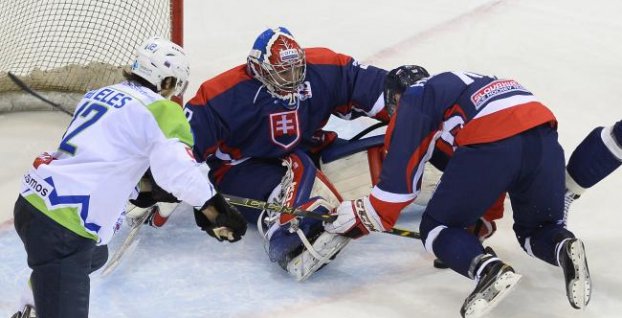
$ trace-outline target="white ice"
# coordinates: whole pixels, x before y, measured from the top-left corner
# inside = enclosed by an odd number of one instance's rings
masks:
[[[514,78],[530,89],[552,109],[559,119],[560,141],[568,154],[591,129],[599,125],[610,125],[622,118],[619,102],[622,83],[622,3],[618,0],[583,1],[577,0],[418,1],[412,0],[318,0],[310,2],[269,0],[259,1],[218,1],[186,0],[185,42],[193,67],[188,99],[203,80],[243,62],[256,35],[268,26],[286,25],[304,46],[324,46],[386,68],[408,63],[421,64],[433,73],[449,70],[463,70]],[[382,234],[372,235],[351,243],[334,262],[304,283],[296,283],[266,257],[256,230],[251,228],[244,240],[238,244],[218,243],[196,229],[190,213],[175,213],[164,229],[144,229],[137,249],[105,280],[96,273],[92,276],[91,317],[456,317],[463,300],[473,287],[473,282],[452,272],[431,268],[433,257],[425,252],[419,241]],[[622,219],[618,215],[622,173],[618,171],[585,194],[573,207],[569,227],[585,241],[594,284],[592,301],[584,312],[571,309],[566,299],[560,270],[526,255],[517,244],[511,229],[511,213],[509,207],[497,233],[488,243],[524,277],[514,292],[491,313],[489,317],[622,317],[622,253],[619,248]],[[8,317],[16,308],[20,292],[28,275],[23,247],[12,227],[12,208],[22,174],[36,154],[43,150],[54,149],[69,119],[55,112],[0,114],[0,283],[0,317]],[[421,209],[412,208],[399,219],[399,227],[416,229]],[[365,127],[369,121],[358,121],[348,127],[331,120],[330,126],[340,130],[346,137]]]

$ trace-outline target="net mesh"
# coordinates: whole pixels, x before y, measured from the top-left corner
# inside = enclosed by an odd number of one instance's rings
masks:
[[[83,92],[122,81],[122,70],[131,64],[135,47],[148,37],[156,35],[171,39],[171,12],[174,0],[143,0],[137,1],[117,0],[0,0],[0,93],[20,91],[18,87],[6,76],[8,71],[16,75],[32,88],[39,91]]]

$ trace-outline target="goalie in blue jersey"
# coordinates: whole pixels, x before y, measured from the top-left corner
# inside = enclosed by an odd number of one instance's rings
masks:
[[[287,29],[278,27],[265,30],[256,39],[245,63],[216,76],[203,83],[194,97],[186,105],[186,111],[196,139],[195,150],[198,160],[205,161],[211,166],[211,179],[223,193],[296,207],[324,214],[336,207],[342,198],[329,179],[318,169],[317,156],[337,139],[336,133],[322,129],[332,114],[348,120],[363,116],[388,121],[382,93],[386,70],[362,64],[347,55],[336,53],[326,48],[302,48]],[[303,280],[332,259],[347,243],[349,239],[338,235],[326,233],[320,221],[306,218],[300,219],[267,211],[261,214],[254,209],[240,208],[241,212],[250,223],[257,223],[263,235],[270,260],[277,263],[297,279]]]

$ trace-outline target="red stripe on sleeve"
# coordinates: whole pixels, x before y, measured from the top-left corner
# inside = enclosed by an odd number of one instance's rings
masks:
[[[387,230],[392,229],[400,215],[401,211],[414,200],[410,200],[405,202],[387,202],[370,195],[369,198],[372,206],[380,218],[382,222],[383,227]]]
[[[433,131],[424,138],[415,151],[411,156],[408,162],[406,169],[406,179],[407,189],[410,193],[414,192],[412,188],[413,180],[416,170],[420,163],[423,158],[428,151],[428,149],[437,131]]]
[[[325,64],[341,66],[348,64],[352,59],[350,56],[338,53],[336,53],[329,49],[325,48],[305,48],[305,54],[307,63],[312,64]]]

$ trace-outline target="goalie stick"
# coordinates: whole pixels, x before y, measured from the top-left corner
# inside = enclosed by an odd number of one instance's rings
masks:
[[[36,92],[14,74],[10,72],[6,73],[10,79],[20,88],[24,91],[31,95],[48,104],[68,115],[73,117],[73,113],[69,111],[60,105],[51,101],[43,96]]]
[[[307,217],[327,222],[333,222],[337,217],[330,215],[316,213],[295,208],[253,199],[245,198],[229,195],[223,195],[230,204],[240,206],[261,210],[265,209],[275,211],[275,212],[289,214],[302,217]],[[421,239],[419,232],[395,228],[381,233],[385,233],[399,236],[417,239]]]

